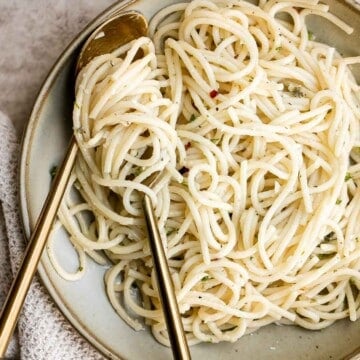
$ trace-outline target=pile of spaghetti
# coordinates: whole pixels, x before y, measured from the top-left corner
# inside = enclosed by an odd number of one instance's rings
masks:
[[[342,58],[334,48],[315,41],[305,23],[309,14],[324,17],[351,34],[352,29],[328,12],[328,7],[315,0],[300,1],[260,1],[258,6],[239,0],[195,0],[190,3],[173,5],[160,11],[151,21],[149,37],[138,39],[109,54],[94,59],[79,75],[74,113],[74,131],[81,150],[71,181],[80,196],[68,193],[59,213],[60,221],[69,233],[80,259],[79,271],[71,274],[62,269],[50,241],[48,253],[59,274],[72,281],[80,278],[86,270],[86,254],[101,264],[113,263],[106,275],[106,290],[113,306],[122,318],[137,331],[144,326],[136,317],[143,317],[158,341],[169,344],[158,295],[141,204],[144,192],[150,196],[154,205],[189,343],[235,341],[246,333],[271,323],[297,324],[308,329],[321,329],[346,316],[354,321],[360,317],[360,135],[359,88],[348,66],[360,62],[360,57]],[[148,185],[156,176],[157,180],[153,186]],[[138,297],[134,296],[134,286],[138,289]],[[140,59],[136,55],[140,49],[143,55]]]

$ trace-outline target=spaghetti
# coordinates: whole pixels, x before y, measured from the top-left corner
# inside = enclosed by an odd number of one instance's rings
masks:
[[[114,308],[124,320],[137,331],[144,327],[136,316],[143,318],[159,342],[169,345],[165,324],[157,291],[141,204],[143,192],[150,196],[154,205],[189,343],[235,341],[246,333],[275,322],[299,325],[312,330],[323,328],[346,316],[355,322],[360,316],[360,133],[359,88],[348,66],[360,62],[360,57],[343,58],[333,48],[314,40],[306,25],[306,17],[311,14],[326,18],[350,33],[352,29],[328,12],[328,7],[315,0],[299,1],[260,1],[258,6],[239,0],[196,0],[164,8],[151,21],[149,38],[140,38],[112,53],[95,58],[79,75],[74,113],[74,130],[81,152],[71,179],[72,186],[61,206],[59,217],[79,255],[80,266],[76,273],[67,273],[58,263],[51,239],[48,246],[48,254],[57,271],[65,278],[75,281],[85,273],[86,254],[101,264],[113,263],[105,278],[107,294]],[[135,284],[142,301],[133,296]],[[150,188],[149,183],[155,176],[158,180]]]

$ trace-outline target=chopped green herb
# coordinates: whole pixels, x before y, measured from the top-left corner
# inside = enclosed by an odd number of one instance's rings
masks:
[[[211,142],[215,143],[213,144],[218,144],[218,143],[220,140],[220,138],[214,138],[210,140],[212,141]]]
[[[331,232],[324,236],[324,241],[331,241],[336,239],[335,233],[336,232],[332,231]]]
[[[53,180],[56,175],[58,168],[57,166],[52,166],[49,172],[52,180]]]
[[[78,271],[81,271],[79,272],[83,271],[84,268],[81,266],[79,266]]]
[[[189,122],[192,122],[196,120],[196,115],[194,114],[192,114],[189,120]]]
[[[80,109],[80,105],[76,102],[74,102],[74,107],[78,109]]]
[[[314,40],[315,38],[314,34],[310,31],[308,31],[308,40]]]
[[[334,256],[334,253],[330,253],[332,254],[317,254],[317,257],[321,260],[327,259]]]
[[[348,180],[352,179],[352,177],[350,173],[348,171],[345,176],[345,182],[350,181]]]
[[[201,280],[202,281],[206,281],[211,279],[211,277],[207,275],[208,276],[204,276]]]
[[[279,51],[282,49],[282,46],[278,46],[280,47],[276,47],[276,49],[274,50]]]
[[[337,199],[336,201],[336,205],[340,205],[342,201],[341,199]]]
[[[165,228],[166,232],[167,237],[168,236],[175,232],[175,229],[173,228],[168,227],[170,228]]]
[[[143,168],[139,166],[137,167],[135,167],[133,173],[136,177],[137,176],[139,175],[143,172]]]
[[[253,76],[249,76],[249,82],[251,82],[255,79],[254,78]]]

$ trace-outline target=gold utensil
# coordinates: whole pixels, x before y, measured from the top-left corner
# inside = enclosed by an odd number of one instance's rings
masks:
[[[176,297],[169,269],[158,227],[156,218],[150,197],[146,193],[143,202],[143,206],[148,233],[155,271],[157,278],[158,289],[165,319],[174,359],[183,360],[187,360],[191,358],[179,311]]]
[[[359,346],[356,350],[349,355],[344,358],[343,360],[360,360],[360,348]]]
[[[39,261],[66,187],[78,150],[77,144],[73,135],[69,147],[62,165],[58,171],[49,194],[42,209],[41,213],[29,241],[22,263],[14,280],[2,310],[0,318],[0,358],[4,357],[7,347],[16,325],[18,317]],[[91,35],[83,47],[79,56],[76,71],[78,71],[84,66],[93,58],[98,55],[111,52],[120,46],[139,37],[147,35],[147,21],[144,16],[136,12],[132,11],[115,14],[96,29]]]

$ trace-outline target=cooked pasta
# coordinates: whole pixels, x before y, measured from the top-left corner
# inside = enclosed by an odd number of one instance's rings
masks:
[[[245,334],[271,323],[295,324],[313,330],[325,328],[339,319],[349,317],[353,322],[360,317],[360,135],[359,87],[348,67],[360,61],[360,57],[343,58],[334,48],[316,41],[306,26],[306,19],[309,14],[323,17],[350,33],[353,29],[328,12],[328,6],[313,0],[302,1],[262,0],[256,5],[240,0],[196,0],[164,8],[151,20],[148,37],[138,39],[109,54],[97,57],[79,74],[73,119],[75,135],[81,151],[71,178],[71,186],[60,209],[59,217],[79,255],[79,271],[70,274],[60,267],[50,239],[47,253],[60,275],[69,280],[79,279],[86,271],[86,254],[104,266],[112,262],[104,280],[110,302],[121,317],[137,331],[148,325],[159,342],[169,345],[157,289],[141,204],[144,192],[149,195],[154,205],[189,343],[235,341]]]

